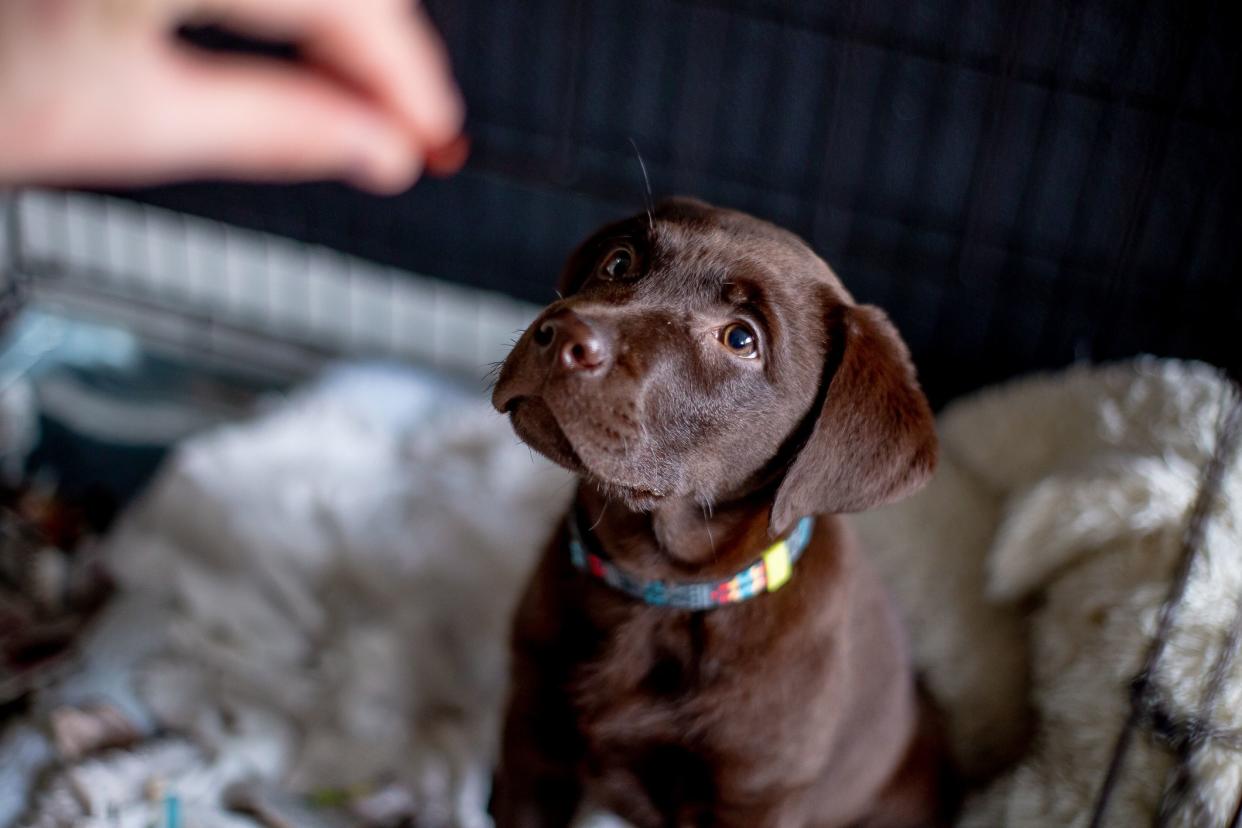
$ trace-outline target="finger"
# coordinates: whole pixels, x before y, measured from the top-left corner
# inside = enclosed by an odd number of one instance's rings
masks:
[[[405,189],[417,179],[424,151],[409,134],[383,112],[342,91],[338,85],[307,72],[275,65],[271,61],[176,57],[161,77],[160,86],[150,95],[144,129],[136,130],[155,157],[151,159],[210,175],[232,175],[273,180],[296,180],[312,178],[345,178],[374,191],[389,193]]]
[[[452,78],[445,48],[422,10],[403,0],[360,0],[351,4],[333,0],[199,0],[195,7],[224,24],[266,36],[297,40],[308,58],[345,80],[413,131],[421,145],[434,148],[449,144],[460,131],[465,108]]]

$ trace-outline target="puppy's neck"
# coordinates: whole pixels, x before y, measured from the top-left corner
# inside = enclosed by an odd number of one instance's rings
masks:
[[[604,552],[613,560],[638,574],[652,578],[687,577],[704,578],[729,576],[754,560],[772,541],[768,534],[771,499],[758,496],[708,508],[692,498],[671,498],[662,501],[650,511],[634,511],[618,501],[606,499],[591,483],[583,482],[579,487],[577,502],[584,518]]]

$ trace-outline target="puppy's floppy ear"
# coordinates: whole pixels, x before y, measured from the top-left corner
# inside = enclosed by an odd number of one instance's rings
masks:
[[[872,306],[837,305],[838,320],[831,326],[825,380],[822,405],[808,437],[779,486],[772,511],[770,528],[775,535],[785,532],[803,515],[858,512],[897,500],[920,488],[929,478],[936,464],[937,442],[931,409],[919,386],[907,349],[885,314]]]

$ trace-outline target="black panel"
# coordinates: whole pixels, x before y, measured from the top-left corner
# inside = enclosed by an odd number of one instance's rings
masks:
[[[1242,353],[1233,336],[1242,325],[1239,261],[1239,16],[1231,3],[1126,0],[1067,2],[960,0],[681,2],[662,0],[439,0],[427,3],[448,39],[469,104],[474,154],[466,173],[446,181],[426,180],[404,196],[381,200],[332,185],[273,187],[198,185],[141,190],[134,197],[314,242],[445,278],[546,301],[563,256],[592,226],[642,205],[642,178],[629,140],[641,148],[657,193],[689,193],[766,216],[801,233],[830,260],[859,297],[888,307],[910,341],[932,396],[939,401],[996,379],[1085,357],[1105,359],[1143,352],[1197,357],[1240,370]]]

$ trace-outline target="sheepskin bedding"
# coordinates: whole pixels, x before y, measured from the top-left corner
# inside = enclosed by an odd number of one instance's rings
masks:
[[[505,422],[480,404],[401,373],[356,371],[331,378],[249,423],[220,429],[185,444],[107,540],[106,553],[123,589],[91,632],[75,671],[37,694],[31,715],[0,735],[0,825],[128,827],[165,824],[168,794],[176,794],[181,825],[263,825],[226,807],[298,793],[316,802],[295,825],[391,824],[412,813],[418,826],[480,826],[504,680],[504,632],[524,572],[570,496],[570,479],[517,444]],[[942,462],[934,483],[910,501],[855,520],[909,618],[918,664],[945,713],[953,751],[976,787],[960,822],[967,826],[1085,825],[1128,706],[1127,685],[1141,664],[1179,553],[1182,530],[1228,398],[1228,386],[1206,366],[1151,359],[1024,380],[960,400],[941,416]],[[1186,605],[1156,679],[1173,716],[1197,712],[1204,681],[1242,596],[1242,464],[1234,457],[1207,526],[1203,555],[1189,581]],[[1226,746],[1209,741],[1188,762],[1193,779],[1170,824],[1225,825],[1242,789],[1242,760]],[[1137,733],[1108,813],[1110,826],[1149,823],[1173,766],[1171,754],[1143,732]],[[45,729],[48,718],[104,703],[116,708],[135,732],[129,746],[62,760]],[[1211,717],[1222,728],[1242,727],[1241,662],[1226,676]]]
[[[83,647],[84,663],[37,699],[34,714],[0,740],[0,809],[16,809],[39,769],[52,763],[56,752],[42,729],[52,711],[106,700],[120,708],[146,738],[136,745],[71,763],[43,778],[20,826],[164,827],[167,794],[177,794],[180,826],[253,826],[261,823],[225,812],[246,780],[269,781],[284,789],[334,799],[355,794],[378,825],[417,811],[420,826],[482,826],[496,713],[503,694],[505,630],[516,592],[535,551],[572,494],[568,475],[531,455],[489,407],[415,374],[366,367],[337,373],[255,421],[215,431],[182,445],[144,497],[116,527],[103,551],[120,583],[119,593]],[[315,825],[356,825],[357,817],[332,821],[324,808]]]
[[[1144,359],[1133,362],[1027,379],[974,395],[949,407],[939,418],[942,458],[934,484],[903,504],[863,516],[856,521],[905,608],[926,682],[946,713],[952,743],[963,769],[978,781],[1016,761],[968,801],[961,826],[1086,826],[1129,706],[1129,685],[1142,665],[1180,553],[1182,534],[1224,415],[1235,399],[1228,383],[1205,365]],[[1166,716],[1184,724],[1198,714],[1206,679],[1242,600],[1242,461],[1235,455],[1225,471],[1221,494],[1209,511],[1204,539],[1175,628],[1154,679]],[[1225,744],[1209,740],[1190,759],[1189,795],[1167,815],[1169,825],[1228,826],[1242,792],[1242,756]],[[1136,733],[1107,812],[1107,826],[1150,825],[1173,768],[1171,753],[1144,733]],[[1217,729],[1242,727],[1242,660],[1234,662],[1207,717]]]

